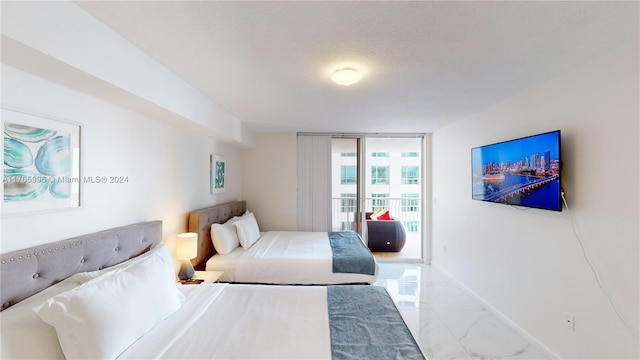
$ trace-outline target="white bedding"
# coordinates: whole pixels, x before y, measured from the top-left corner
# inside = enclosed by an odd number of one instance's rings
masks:
[[[178,286],[187,299],[178,311],[155,327],[135,342],[118,357],[121,359],[169,359],[206,358],[243,359],[329,359],[331,355],[326,287],[306,287],[251,285],[203,284]],[[1,328],[1,359],[64,359],[54,328],[48,325],[33,314],[32,308],[52,296],[78,285],[63,282],[0,313]]]
[[[374,275],[343,273],[332,273],[332,249],[326,232],[306,232],[272,231],[262,234],[259,240],[248,250],[239,247],[227,255],[216,254],[207,261],[205,270],[216,271],[224,271],[224,275],[219,280],[229,282],[276,284],[315,284],[320,285],[354,283],[374,283],[378,274],[378,264]]]
[[[0,317],[0,359],[66,359],[60,347],[55,329],[36,316],[32,309],[41,304],[49,298],[65,291],[70,290],[79,285],[76,281],[65,280],[42,291],[1,312]]]
[[[214,285],[182,286],[188,299],[176,314],[160,324],[126,350],[119,358],[126,359],[158,358],[163,359],[195,358],[252,359],[331,359],[326,287],[280,287],[253,285],[242,285],[212,284]]]
[[[185,299],[180,308],[144,333],[128,340],[127,344],[109,356],[80,356],[80,358],[143,359],[330,359],[334,353],[340,358],[368,358],[376,354],[378,359],[401,358],[424,359],[415,341],[401,319],[392,301],[383,289],[370,286],[284,286],[229,284],[172,285],[168,292],[178,292]],[[35,315],[34,310],[49,299],[101,283],[106,294],[114,291],[108,287],[109,279],[136,269],[132,267],[107,273],[81,284],[77,281],[65,280],[11,307],[0,313],[1,332],[0,359],[63,359],[69,349],[62,349],[58,340],[82,328],[89,334],[96,332],[99,344],[89,345],[90,349],[99,349],[138,322],[140,317],[135,314],[119,319],[108,328],[95,327],[95,318],[102,314],[81,314],[70,307],[65,316],[78,322],[73,329],[49,325]],[[133,309],[122,305],[122,299],[101,306],[101,311],[111,312]],[[145,308],[154,308],[155,302],[146,300]],[[133,284],[139,290],[147,287]],[[76,344],[86,346],[89,342]],[[121,294],[128,296],[128,291]]]

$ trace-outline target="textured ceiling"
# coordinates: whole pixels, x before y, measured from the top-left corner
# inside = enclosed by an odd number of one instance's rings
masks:
[[[608,52],[638,42],[639,2],[272,2],[90,1],[77,4],[202,91],[258,132],[296,131],[367,132],[431,132],[444,125],[523,91]],[[349,87],[333,84],[329,78],[332,71],[341,65],[355,65],[364,71],[362,82]]]

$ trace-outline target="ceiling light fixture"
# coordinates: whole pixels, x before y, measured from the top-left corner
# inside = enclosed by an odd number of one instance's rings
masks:
[[[336,70],[333,74],[331,78],[335,83],[346,86],[354,84],[361,80],[362,74],[357,70],[353,68],[343,68]]]

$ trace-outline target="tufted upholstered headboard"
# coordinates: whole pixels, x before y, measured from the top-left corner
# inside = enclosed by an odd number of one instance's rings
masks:
[[[196,232],[198,235],[198,245],[197,256],[192,262],[196,270],[205,270],[206,262],[209,258],[215,254],[215,250],[212,243],[210,232],[212,223],[223,223],[235,216],[240,216],[246,212],[246,201],[235,201],[194,211],[189,214],[189,224],[188,228],[190,232]]]
[[[112,266],[136,256],[144,252],[162,240],[162,221],[149,221],[120,227],[56,242],[37,246],[0,255],[1,302],[3,310],[20,301],[78,272],[93,271]]]

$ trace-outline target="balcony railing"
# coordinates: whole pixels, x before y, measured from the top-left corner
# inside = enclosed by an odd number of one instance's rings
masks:
[[[421,198],[412,197],[408,198],[365,198],[364,212],[372,212],[379,208],[388,209],[391,216],[402,221],[408,233],[420,233],[421,229]],[[356,210],[357,199],[353,197],[338,197],[332,199],[332,231],[354,230],[354,222]]]

